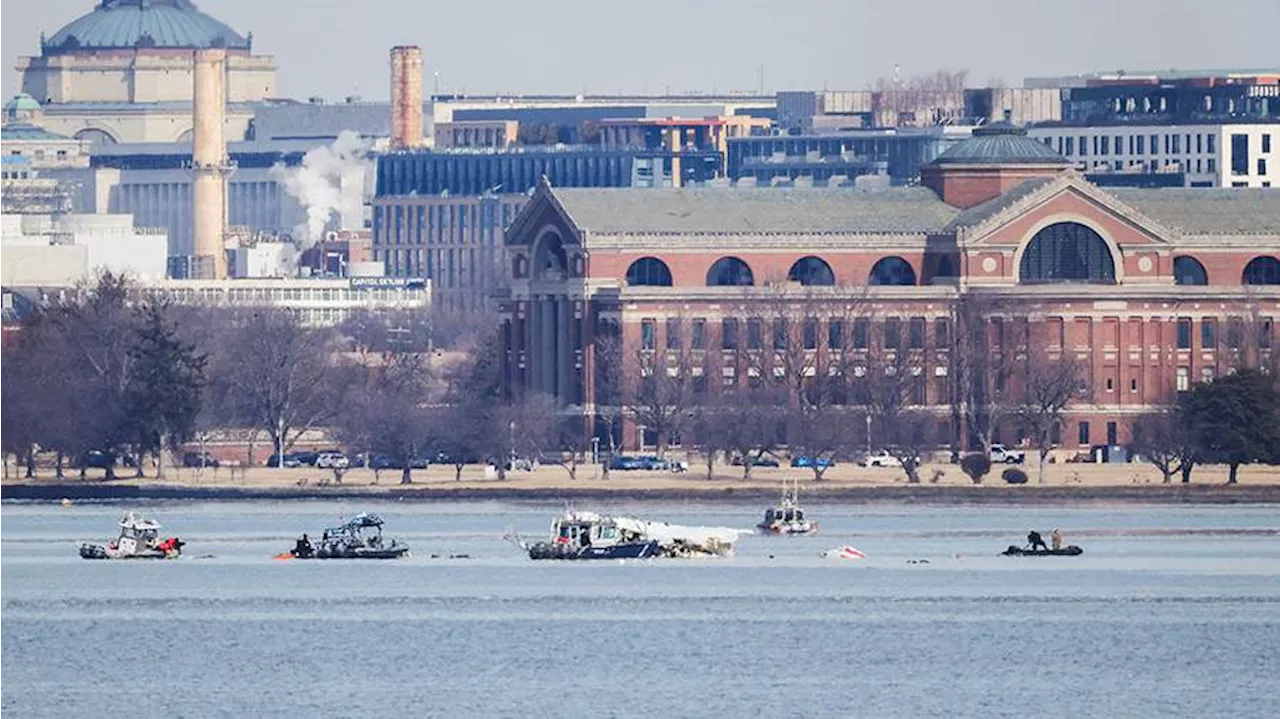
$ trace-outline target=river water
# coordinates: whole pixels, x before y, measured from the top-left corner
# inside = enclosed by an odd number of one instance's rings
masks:
[[[1264,506],[973,507],[832,505],[810,507],[823,531],[804,538],[749,537],[730,559],[563,563],[530,561],[500,537],[508,529],[540,537],[560,506],[504,503],[300,502],[172,502],[135,505],[5,503],[2,512],[2,708],[5,717],[400,716],[656,717],[787,716],[1271,717],[1280,713],[1280,510]],[[413,556],[394,562],[272,562],[302,530],[313,533],[360,509],[383,515],[388,534],[408,539]],[[142,509],[188,542],[184,559],[167,562],[87,562],[76,557],[76,542],[106,540],[127,508]],[[599,508],[677,522],[750,528],[762,506],[676,503],[615,504]],[[1079,558],[1008,558],[993,556],[1035,527],[1047,535],[1056,526],[1087,551]],[[848,544],[869,556],[856,562],[821,559],[821,551]]]

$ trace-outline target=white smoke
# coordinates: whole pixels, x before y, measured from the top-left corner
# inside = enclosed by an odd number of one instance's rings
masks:
[[[363,177],[368,145],[357,133],[349,130],[342,132],[331,145],[313,148],[304,155],[301,165],[294,168],[276,165],[271,172],[283,185],[286,192],[297,200],[306,212],[306,221],[295,227],[295,237],[301,250],[305,250],[321,239],[326,226],[335,215],[341,218],[360,218],[362,213],[362,190],[359,180]]]

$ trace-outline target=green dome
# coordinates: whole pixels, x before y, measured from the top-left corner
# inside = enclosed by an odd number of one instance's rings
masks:
[[[66,25],[43,43],[43,54],[54,55],[80,50],[164,48],[173,49],[192,49],[218,47],[249,50],[250,41],[225,24],[198,10],[191,0],[102,0],[92,11]]]
[[[42,109],[40,103],[27,93],[19,93],[6,103],[3,108],[6,112],[13,111],[37,111]]]
[[[1052,164],[1069,166],[1071,162],[1044,143],[1028,137],[1025,129],[1005,122],[999,122],[974,129],[971,137],[953,146],[929,163],[933,165],[994,165],[1017,164]]]

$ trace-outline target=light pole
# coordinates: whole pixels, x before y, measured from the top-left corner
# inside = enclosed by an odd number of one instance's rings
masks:
[[[870,414],[865,415],[866,431],[867,455],[871,455],[871,429],[872,419]]]

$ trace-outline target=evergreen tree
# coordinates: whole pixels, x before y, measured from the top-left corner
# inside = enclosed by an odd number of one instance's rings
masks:
[[[1273,377],[1255,370],[1244,370],[1196,386],[1187,399],[1186,408],[1188,424],[1198,460],[1207,463],[1223,463],[1229,466],[1229,484],[1236,484],[1238,467],[1242,464],[1258,461],[1274,461],[1280,458],[1280,394]]]
[[[129,380],[126,395],[127,418],[139,453],[139,474],[142,466],[141,457],[148,452],[155,453],[158,459],[162,450],[171,449],[191,437],[201,407],[206,357],[198,353],[194,345],[184,342],[168,319],[165,306],[152,303],[141,308],[136,338],[130,350]],[[163,472],[163,461],[158,461],[159,473]]]

